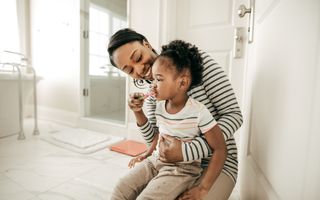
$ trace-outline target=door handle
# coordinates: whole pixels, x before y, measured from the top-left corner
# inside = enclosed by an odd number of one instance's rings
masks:
[[[251,13],[251,8],[246,8],[246,6],[242,4],[242,5],[239,6],[238,11],[238,15],[240,18],[244,17],[247,13]]]
[[[253,42],[254,23],[254,17],[255,11],[254,0],[250,0],[250,7],[248,8],[244,5],[243,4],[239,6],[238,11],[238,15],[241,19],[242,18],[247,14],[249,14],[249,19],[248,36],[248,42],[251,43]]]

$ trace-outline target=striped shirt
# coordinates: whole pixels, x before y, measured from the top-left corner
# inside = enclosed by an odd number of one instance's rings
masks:
[[[203,70],[203,82],[190,90],[188,93],[189,96],[202,103],[206,106],[214,118],[218,123],[219,126],[222,131],[227,147],[227,157],[224,165],[223,172],[232,178],[235,183],[236,181],[238,169],[237,148],[233,134],[239,129],[243,122],[242,115],[236,98],[233,89],[227,76],[223,69],[205,52],[200,52],[203,59],[204,72]],[[211,150],[203,135],[195,138],[190,142],[184,142],[182,151],[188,155],[188,160],[183,161],[190,161],[200,159],[202,159],[202,166],[207,167],[211,158],[212,154]],[[156,107],[156,101],[153,97],[148,97],[145,104],[147,111],[148,122],[139,128],[145,140],[149,145],[153,140],[154,134],[158,132],[158,128],[156,125],[155,111]],[[199,151],[204,152],[205,155],[196,153]]]
[[[159,134],[166,134],[180,139],[183,141],[188,141],[202,134],[207,132],[214,127],[217,123],[207,108],[201,103],[197,101],[190,97],[187,101],[184,107],[178,112],[174,114],[171,114],[167,112],[165,107],[166,101],[161,101],[157,102],[155,113],[157,126],[159,129]],[[188,154],[193,153],[191,152],[187,153],[182,151],[183,155],[184,161],[189,161]],[[202,152],[196,152],[196,157],[201,157],[206,154]],[[199,158],[197,161],[198,162],[202,161]],[[158,153],[154,154],[158,156]]]

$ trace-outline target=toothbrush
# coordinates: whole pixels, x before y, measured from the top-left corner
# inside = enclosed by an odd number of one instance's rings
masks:
[[[144,95],[137,97],[140,99],[145,99],[151,96],[152,97],[154,97],[154,93],[148,92],[146,94],[142,94]]]

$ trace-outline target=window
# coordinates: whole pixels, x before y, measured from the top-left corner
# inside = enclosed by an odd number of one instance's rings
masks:
[[[89,74],[95,76],[107,76],[114,77],[125,76],[121,71],[113,67],[110,63],[107,50],[107,46],[109,39],[113,33],[122,28],[127,27],[126,19],[120,17],[105,8],[102,8],[94,4],[90,4],[90,8],[89,35]]]

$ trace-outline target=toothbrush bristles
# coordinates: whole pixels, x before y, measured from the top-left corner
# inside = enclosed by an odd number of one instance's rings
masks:
[[[143,94],[142,98],[145,99],[151,96],[155,96],[150,92],[146,92],[148,93]]]

